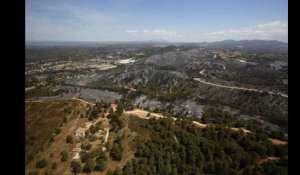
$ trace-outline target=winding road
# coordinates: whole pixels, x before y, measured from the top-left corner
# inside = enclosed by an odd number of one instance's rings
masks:
[[[202,80],[204,79],[198,78],[193,78],[194,80],[199,82],[205,84],[218,87],[230,89],[242,90],[247,91],[260,92],[260,93],[264,92],[264,91],[256,89],[248,88],[241,87],[231,86],[224,85],[212,83]],[[281,93],[277,93],[270,91],[268,91],[266,92],[272,95],[277,95],[288,98],[288,95]]]

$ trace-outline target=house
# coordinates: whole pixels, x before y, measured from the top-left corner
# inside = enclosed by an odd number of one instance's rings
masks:
[[[85,132],[87,129],[88,128],[78,127],[75,132],[75,136],[80,137],[84,137],[85,136]]]
[[[85,126],[88,130],[92,124],[91,122],[86,122],[85,125]]]

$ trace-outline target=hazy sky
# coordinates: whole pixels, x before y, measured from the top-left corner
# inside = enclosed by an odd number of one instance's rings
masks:
[[[288,30],[288,4],[287,0],[26,0],[26,40],[69,41],[117,41],[150,40],[161,39],[171,41],[197,42],[210,41],[217,41],[227,39],[257,39],[278,40],[287,42]]]

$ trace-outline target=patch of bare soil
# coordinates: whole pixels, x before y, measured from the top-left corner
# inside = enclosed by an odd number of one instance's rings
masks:
[[[288,144],[288,142],[276,139],[268,139],[273,143],[271,144],[278,145],[283,145]]]

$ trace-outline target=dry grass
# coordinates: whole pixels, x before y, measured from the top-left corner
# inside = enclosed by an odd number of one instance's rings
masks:
[[[25,123],[26,121],[25,127],[26,131],[25,136],[26,136],[26,140],[30,140],[31,137],[34,137],[34,144],[32,145],[29,144],[25,145],[25,156],[32,154],[34,155],[34,159],[30,162],[26,161],[26,172],[32,171],[36,171],[38,170],[41,174],[45,171],[54,173],[59,174],[70,173],[70,163],[72,156],[71,151],[79,141],[74,138],[74,144],[66,144],[65,138],[68,134],[72,134],[75,129],[79,126],[83,124],[88,120],[79,118],[80,114],[85,112],[86,108],[86,104],[79,101],[71,100],[67,100],[65,101],[57,101],[35,102],[26,102]],[[55,141],[51,143],[48,141],[51,136],[54,132],[54,129],[58,127],[62,124],[63,120],[67,115],[68,120],[67,124],[63,124],[61,128],[61,133],[54,137]],[[48,166],[41,170],[35,169],[35,162],[41,158],[46,158],[48,161]],[[60,153],[63,149],[70,153],[69,156],[69,160],[65,162],[60,162]],[[63,109],[69,105],[74,111],[79,111],[79,114],[71,112],[71,114],[66,114]],[[58,164],[57,168],[54,170],[51,169],[51,165],[54,161]]]

